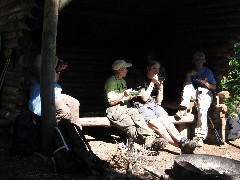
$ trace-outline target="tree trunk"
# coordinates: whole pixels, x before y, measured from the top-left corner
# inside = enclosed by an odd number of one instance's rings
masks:
[[[52,155],[53,145],[53,138],[54,128],[56,125],[55,107],[54,92],[54,64],[56,52],[56,38],[57,32],[58,14],[59,0],[49,0],[45,2],[44,13],[43,25],[42,40],[42,48],[41,55],[42,53],[41,76],[41,101],[42,111],[41,115],[43,124],[42,129],[43,134],[42,138],[43,138],[42,144],[43,148],[43,153],[48,156]]]

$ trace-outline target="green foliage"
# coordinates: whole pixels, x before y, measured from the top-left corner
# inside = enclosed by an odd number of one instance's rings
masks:
[[[240,43],[236,43],[234,47],[234,56],[230,59],[228,69],[228,73],[227,77],[223,77],[223,78],[220,83],[222,90],[225,90],[229,92],[230,93],[230,97],[224,100],[224,102],[227,106],[228,108],[227,113],[228,117],[240,117]]]

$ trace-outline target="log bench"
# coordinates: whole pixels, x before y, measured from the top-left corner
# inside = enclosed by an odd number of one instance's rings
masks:
[[[224,99],[228,98],[229,96],[229,92],[227,91],[222,91],[216,94],[215,104],[211,104],[213,105],[209,108],[208,114],[209,112],[208,127],[209,127],[208,131],[208,135],[205,141],[210,144],[219,144],[219,140],[216,136],[217,132],[224,143],[227,139],[227,135],[229,130],[228,127],[225,115],[227,111],[227,107],[224,103]],[[179,109],[179,102],[166,102],[161,105],[165,108],[168,108],[176,110]],[[193,102],[191,102],[189,108],[189,113],[190,113],[194,114],[196,119],[195,122],[197,122],[197,115],[196,104]],[[195,128],[196,124],[193,123],[191,126],[191,132],[190,137],[193,137],[195,132]]]
[[[182,136],[189,137],[190,139],[192,125],[195,121],[195,118],[193,114],[189,114],[188,116],[185,116],[181,119],[177,121],[175,119],[173,116],[170,116],[172,121],[177,127],[179,131]],[[107,117],[80,117],[79,120],[82,127],[98,126],[111,127],[112,125],[112,124]]]
[[[223,104],[223,99],[228,98],[230,94],[226,91],[221,91],[223,92],[219,92],[216,96],[216,104],[212,107],[209,110],[211,118],[215,125],[217,125],[217,130],[221,137],[224,142],[226,139],[226,135],[227,131],[226,127],[225,114],[227,110],[227,108],[225,104]],[[193,111],[196,107],[194,102],[191,102],[189,108],[188,115],[183,117],[183,118],[178,121],[175,120],[174,116],[170,116],[171,120],[172,120],[173,124],[175,124],[180,133],[183,137],[187,137],[191,139],[194,136],[197,119],[197,113]],[[93,112],[90,117],[86,117],[84,116],[79,118],[80,123],[82,127],[100,126],[111,127],[112,125],[108,118],[104,114],[103,116],[99,116],[99,112],[96,117]],[[207,140],[211,143],[215,144],[216,140],[215,129],[211,128],[212,124],[209,123],[209,134],[207,138]],[[179,108],[179,102],[165,102],[167,103],[162,103],[163,108],[168,108],[176,110],[180,109]]]

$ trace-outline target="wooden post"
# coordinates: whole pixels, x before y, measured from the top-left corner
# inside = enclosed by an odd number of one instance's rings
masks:
[[[52,156],[53,146],[53,138],[54,128],[56,125],[55,107],[54,88],[54,77],[55,75],[54,64],[56,52],[56,42],[57,30],[58,16],[59,0],[45,0],[44,15],[43,23],[42,42],[42,48],[41,52],[42,56],[41,73],[41,100],[42,114],[41,112],[42,120],[42,130],[43,134],[42,137],[42,141],[43,153],[48,156]]]

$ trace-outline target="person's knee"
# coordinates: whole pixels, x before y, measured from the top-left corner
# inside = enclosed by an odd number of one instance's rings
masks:
[[[63,116],[69,116],[70,115],[70,111],[71,112],[69,107],[66,106],[59,109],[56,109],[56,113],[59,114],[61,114]]]
[[[80,105],[80,103],[77,99],[73,98],[72,100],[74,104],[74,105],[79,107]]]

